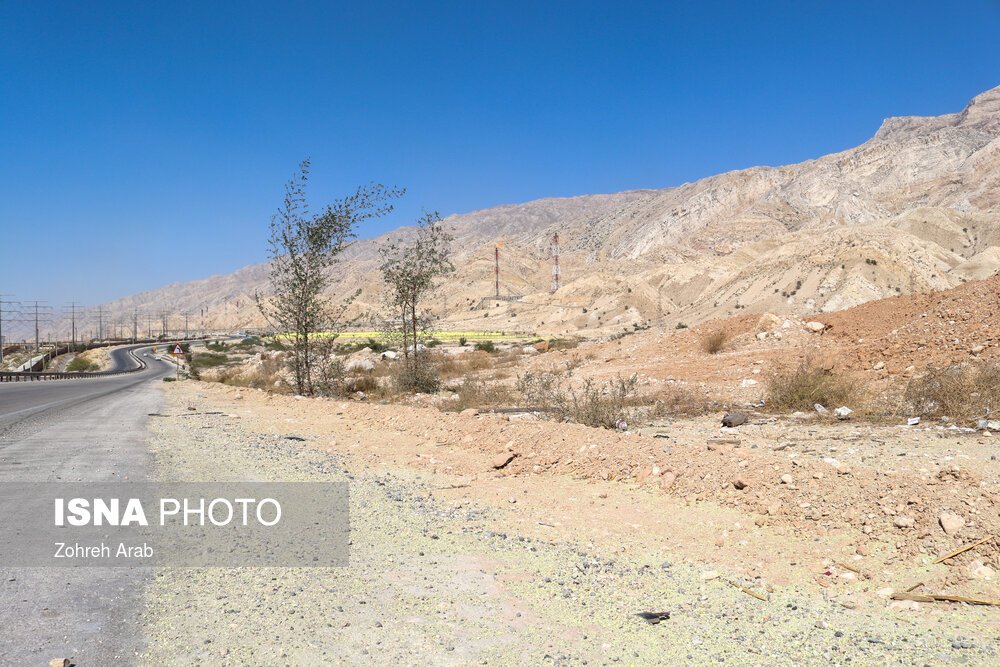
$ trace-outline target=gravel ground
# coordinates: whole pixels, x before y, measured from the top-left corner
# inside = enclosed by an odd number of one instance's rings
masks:
[[[434,497],[444,476],[406,467],[366,465],[344,452],[323,453],[227,413],[223,404],[186,412],[190,389],[170,386],[165,416],[151,419],[151,450],[164,480],[350,481],[352,542],[349,567],[329,569],[163,569],[147,590],[144,617],[147,647],[140,664],[448,664],[842,664],[881,665],[998,664],[1000,654],[995,609],[952,606],[941,616],[900,615],[849,608],[795,584],[768,591],[764,583],[729,573],[721,563],[712,574],[705,565],[622,545],[622,551],[592,547],[585,536],[548,539],[512,533],[505,508],[472,502],[444,502]],[[635,615],[644,612],[670,612],[670,618],[651,625]],[[752,597],[729,582],[768,596],[767,602]]]

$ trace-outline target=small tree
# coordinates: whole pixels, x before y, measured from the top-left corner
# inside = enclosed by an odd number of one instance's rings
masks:
[[[425,300],[434,289],[438,278],[455,270],[452,263],[450,244],[453,238],[445,231],[438,212],[424,214],[417,222],[418,228],[413,242],[408,244],[388,243],[380,249],[383,260],[381,267],[384,280],[389,288],[389,302],[392,313],[399,316],[406,363],[415,371],[421,370],[422,358],[417,352],[419,334],[426,331],[430,321],[422,315],[418,307],[420,302]]]
[[[255,292],[255,301],[262,314],[278,331],[291,339],[291,366],[298,394],[311,394],[313,390],[314,334],[322,330],[331,319],[330,304],[322,294],[331,281],[328,270],[350,239],[354,238],[357,225],[365,220],[383,215],[392,210],[391,200],[402,195],[406,190],[374,184],[359,187],[354,194],[334,201],[319,214],[311,214],[305,196],[310,160],[306,159],[299,166],[298,171],[286,185],[284,202],[271,220],[268,250],[272,296],[266,298]]]

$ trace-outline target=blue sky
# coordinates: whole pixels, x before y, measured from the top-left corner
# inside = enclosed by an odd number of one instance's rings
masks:
[[[73,299],[91,305],[163,284],[224,273],[264,259],[268,220],[299,160],[312,156],[311,202],[317,206],[373,179],[409,189],[393,215],[360,231],[366,237],[414,220],[424,208],[448,214],[538,198],[670,186],[728,170],[796,162],[854,146],[868,139],[887,115],[936,115],[960,110],[973,95],[1000,84],[1000,2],[684,2],[579,2],[301,3],[0,3],[0,293],[62,305]]]

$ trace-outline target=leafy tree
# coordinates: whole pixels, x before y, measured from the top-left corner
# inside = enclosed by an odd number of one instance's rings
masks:
[[[380,249],[383,261],[381,268],[383,278],[389,289],[389,306],[394,315],[399,317],[399,330],[402,336],[405,358],[412,371],[422,370],[423,356],[417,353],[418,336],[427,330],[430,320],[419,309],[420,302],[425,300],[435,288],[438,279],[455,270],[451,258],[451,237],[445,230],[438,212],[424,214],[417,222],[417,230],[413,241],[409,243],[389,242]]]
[[[329,301],[322,294],[331,281],[329,270],[350,239],[354,238],[358,224],[368,219],[384,215],[392,210],[391,200],[402,195],[406,190],[373,183],[358,187],[355,193],[330,203],[318,214],[310,213],[305,194],[311,160],[307,159],[300,164],[297,172],[286,185],[284,201],[271,220],[268,250],[272,296],[266,297],[255,292],[255,301],[265,319],[282,334],[290,338],[291,366],[298,394],[313,394],[313,366],[317,354],[314,334],[323,330],[332,319]]]

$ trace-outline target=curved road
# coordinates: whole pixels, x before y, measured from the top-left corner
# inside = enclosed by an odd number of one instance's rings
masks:
[[[145,445],[147,415],[160,411],[161,397],[156,382],[173,371],[173,366],[151,356],[144,358],[149,367],[134,373],[110,377],[0,384],[0,484],[6,481],[146,481],[151,463]],[[135,621],[139,616],[143,588],[150,574],[146,568],[6,568],[0,562],[0,594],[5,602],[0,607],[0,665],[46,664],[53,658],[66,658],[78,666],[133,664],[141,647],[142,634]],[[116,370],[136,365],[124,347],[111,351]],[[141,357],[151,346],[132,347]],[[0,515],[0,540],[5,533]]]

